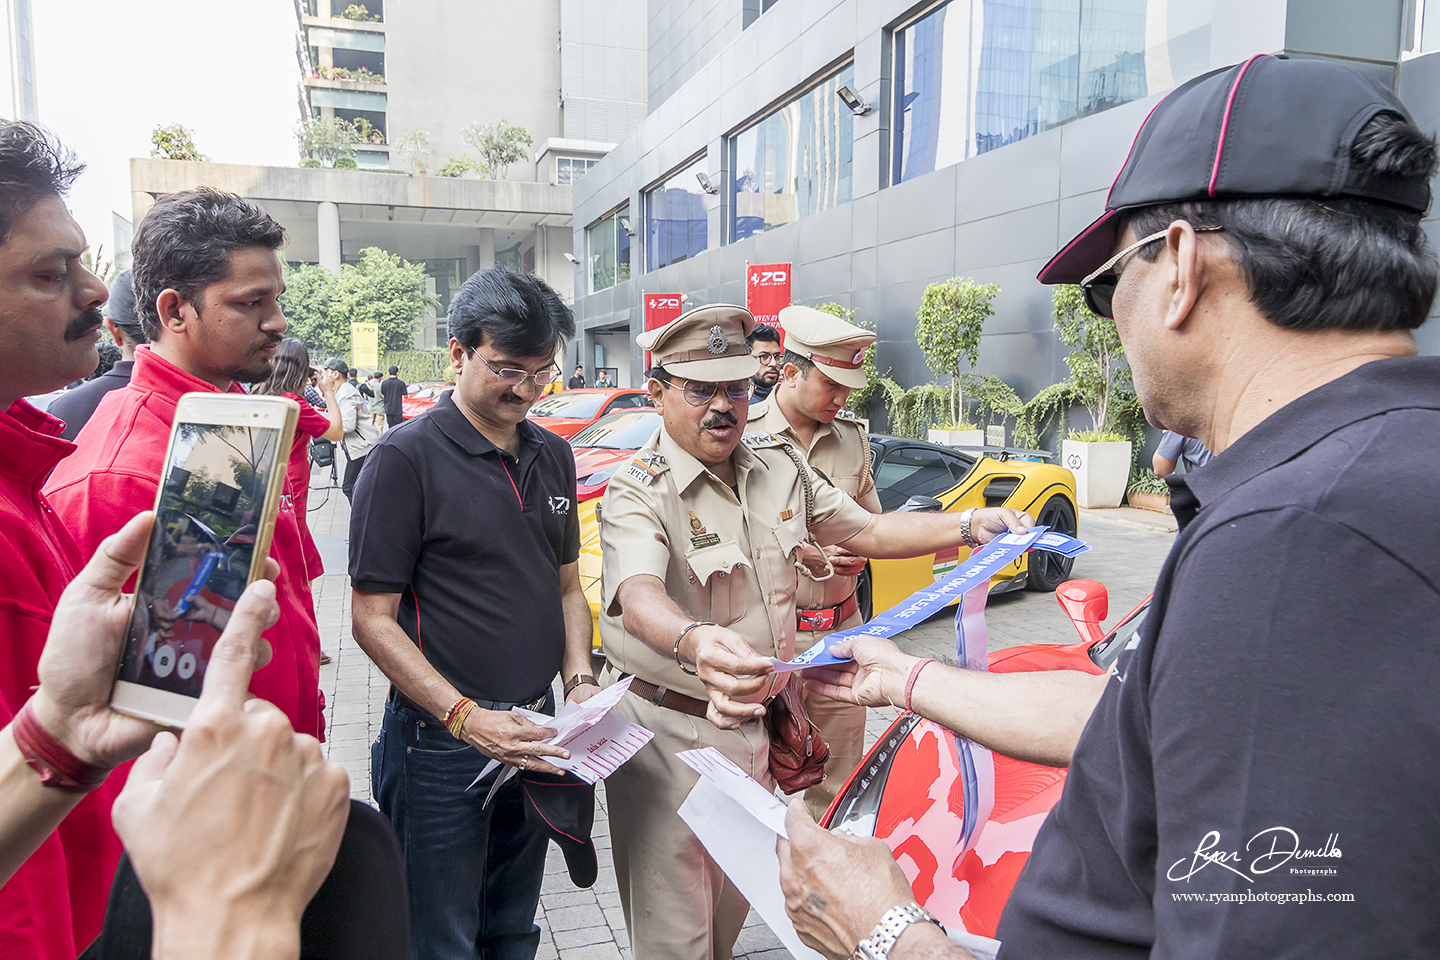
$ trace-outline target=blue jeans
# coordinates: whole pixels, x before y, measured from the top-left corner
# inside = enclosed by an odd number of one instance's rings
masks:
[[[490,758],[455,738],[428,714],[387,702],[381,734],[372,746],[372,790],[380,810],[389,818],[400,839],[406,867],[411,914],[412,954],[418,960],[534,960],[541,933],[533,921],[539,901],[548,840],[525,821],[523,794],[516,777],[502,787],[488,807],[481,806],[502,766],[466,791]],[[544,712],[554,713],[552,698]]]

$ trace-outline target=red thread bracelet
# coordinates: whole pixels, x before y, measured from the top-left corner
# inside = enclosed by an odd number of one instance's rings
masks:
[[[35,719],[28,699],[12,720],[11,729],[13,739],[29,766],[39,774],[42,785],[74,793],[88,793],[105,781],[109,771],[86,763],[78,758]]]
[[[926,659],[919,662],[912,667],[907,679],[904,691],[904,709],[908,712],[913,712],[911,704],[913,689],[918,677],[925,667],[937,661],[933,659]]]

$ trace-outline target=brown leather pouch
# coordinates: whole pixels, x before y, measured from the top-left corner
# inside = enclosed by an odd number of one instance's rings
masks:
[[[824,780],[829,751],[818,727],[810,720],[804,704],[800,683],[789,683],[769,703],[765,719],[769,740],[769,769],[777,784],[786,795],[802,791]]]

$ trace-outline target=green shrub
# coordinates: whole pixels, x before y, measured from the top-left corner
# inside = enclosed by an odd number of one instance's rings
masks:
[[[322,165],[319,160],[312,157],[304,157],[299,162],[299,166],[303,168],[320,168]]]
[[[335,169],[354,170],[358,168],[358,163],[354,157],[341,157],[336,160],[334,165]]]

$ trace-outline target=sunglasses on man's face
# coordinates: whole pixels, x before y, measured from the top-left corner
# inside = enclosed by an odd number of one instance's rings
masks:
[[[703,381],[687,380],[682,383],[659,381],[663,387],[680,389],[686,402],[694,406],[704,406],[710,403],[718,390],[723,389],[730,402],[735,403],[747,400],[750,395],[751,387],[749,380],[739,380],[722,383]]]
[[[1122,258],[1148,244],[1164,238],[1169,232],[1169,227],[1135,242],[1114,255],[1079,284],[1087,307],[1098,316],[1109,319],[1114,319],[1113,300],[1120,275],[1111,270]],[[1196,233],[1224,230],[1221,226],[1194,227]]]

